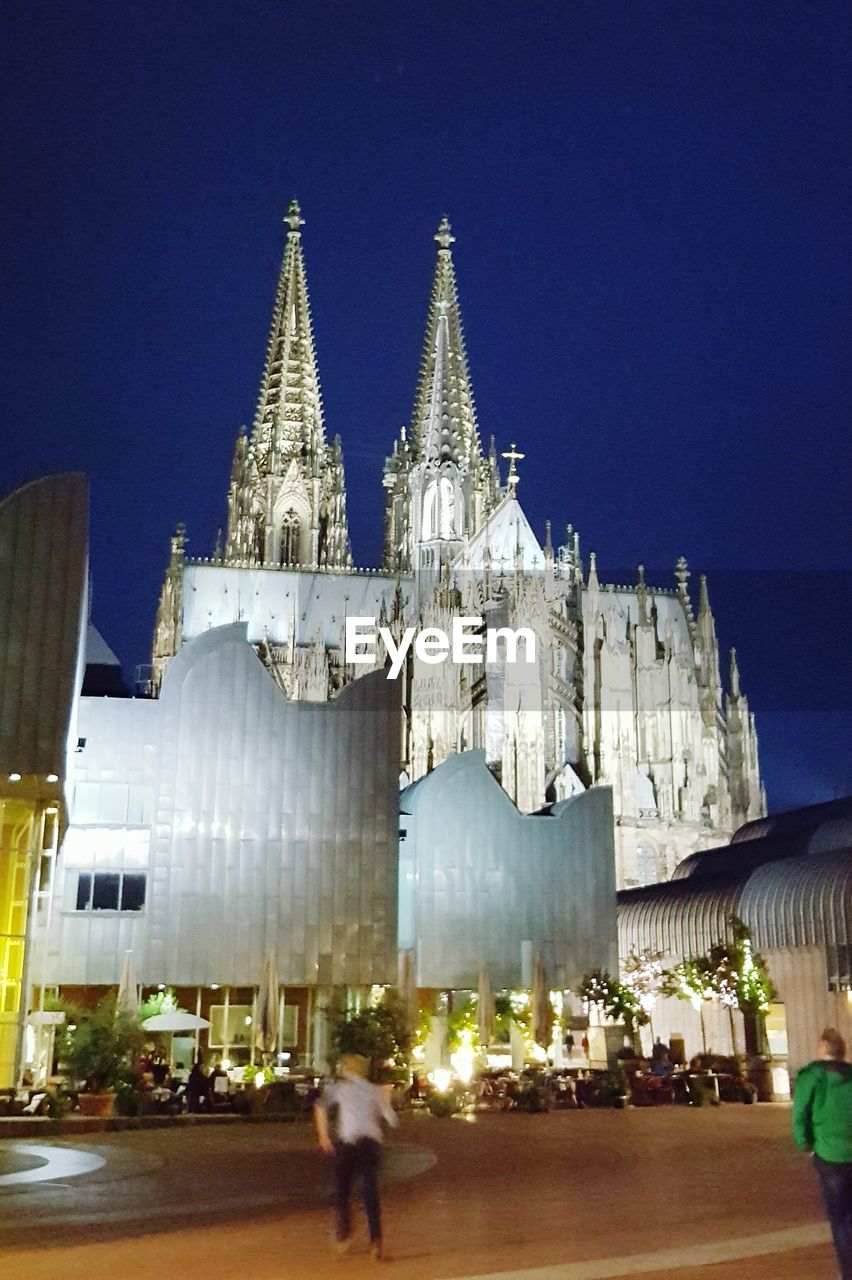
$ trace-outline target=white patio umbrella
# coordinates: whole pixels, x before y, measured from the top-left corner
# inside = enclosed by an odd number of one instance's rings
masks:
[[[530,1002],[533,1039],[545,1049],[550,1044],[552,1025],[552,1015],[547,978],[543,963],[537,957],[534,968]]]
[[[136,1015],[139,1011],[139,994],[132,950],[126,950],[120,977],[116,1007],[117,1011]]]
[[[255,1016],[255,1028],[254,1039],[255,1047],[265,1053],[273,1053],[277,1046],[279,1027],[279,980],[274,952],[269,948],[266,957],[263,978],[258,994]]]
[[[144,1020],[143,1025],[144,1031],[159,1032],[186,1033],[210,1027],[209,1021],[188,1012],[180,1010],[156,1014]]]
[[[477,1014],[478,1029],[481,1043],[487,1047],[491,1042],[493,1030],[495,1011],[494,1000],[489,972],[486,966],[482,965],[479,972],[478,987]]]

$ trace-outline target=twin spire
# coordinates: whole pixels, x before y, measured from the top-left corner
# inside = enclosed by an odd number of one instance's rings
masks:
[[[481,456],[478,426],[465,347],[454,265],[450,247],[455,241],[448,219],[444,216],[434,238],[439,246],[429,305],[425,338],[411,422],[412,462],[428,462],[436,467],[445,462],[469,466]]]
[[[255,417],[250,437],[238,438],[231,481],[225,559],[278,567],[344,566],[350,563],[343,460],[339,440],[327,443],[302,244],[303,217],[297,200],[291,202],[284,220],[287,232]],[[386,466],[384,484],[389,500],[385,560],[395,568],[410,564],[412,545],[431,530],[450,543],[475,534],[495,503],[500,484],[496,461],[483,458],[464,340],[451,247],[455,238],[445,217],[436,232],[437,260],[430,297],[425,338],[410,429]],[[425,475],[441,475],[441,492],[426,496]],[[414,518],[415,505],[424,515]]]
[[[294,198],[283,221],[288,228],[285,250],[274,303],[272,322],[253,429],[253,436],[259,462],[271,466],[276,456],[282,460],[302,454],[316,457],[326,445],[320,387],[301,239],[301,227],[305,225],[298,203]]]
[[[258,459],[271,463],[274,454],[283,459],[304,452],[315,454],[326,444],[321,394],[300,230],[305,225],[297,199],[292,199],[284,220],[288,233],[274,304],[272,322],[252,433]],[[439,247],[430,298],[425,338],[410,429],[414,461],[427,461],[437,466],[446,461],[468,465],[481,455],[480,440],[463,333],[454,266],[450,247],[455,241],[448,219],[444,216],[434,238]]]

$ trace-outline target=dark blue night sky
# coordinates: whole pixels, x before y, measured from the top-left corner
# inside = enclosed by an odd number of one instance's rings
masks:
[[[534,525],[572,523],[620,581],[641,561],[667,586],[679,554],[708,575],[722,646],[737,644],[744,686],[756,711],[771,810],[852,791],[849,543],[850,271],[850,11],[847,3],[649,3],[638,0],[522,4],[340,3],[15,3],[4,5],[0,63],[3,205],[0,492],[41,473],[79,467],[91,476],[94,619],[130,671],[145,660],[171,530],[185,520],[192,554],[209,554],[223,522],[234,435],[253,415],[290,195],[299,196],[328,431],[343,436],[354,551],[359,564],[377,563],[382,542],[381,462],[412,406],[439,216],[449,214],[481,430],[526,452],[519,495]]]

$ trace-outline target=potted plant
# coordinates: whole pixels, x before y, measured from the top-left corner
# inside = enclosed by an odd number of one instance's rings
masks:
[[[597,1085],[596,1105],[623,1109],[627,1107],[629,1099],[629,1093],[625,1074],[621,1066],[617,1065],[602,1073],[598,1078]]]
[[[349,1010],[340,1002],[331,1005],[328,1012],[332,1051],[334,1060],[344,1054],[357,1054],[370,1060],[370,1078],[377,1083],[393,1083],[396,1069],[407,1065],[411,1050],[413,1037],[400,1002],[392,993],[388,993],[376,1002],[359,1010]]]
[[[90,1116],[110,1116],[114,1113],[116,1094],[123,1087],[127,1087],[132,1077],[132,1059],[140,1051],[144,1035],[137,1016],[116,1010],[115,998],[109,995],[92,1010],[77,1009],[68,1018],[61,1054],[69,1080],[81,1085],[77,1100],[81,1113]]]

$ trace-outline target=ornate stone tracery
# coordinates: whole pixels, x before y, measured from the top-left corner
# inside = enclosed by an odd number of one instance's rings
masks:
[[[430,665],[409,659],[402,679],[402,767],[412,782],[458,752],[483,747],[490,770],[522,812],[532,812],[593,785],[613,787],[619,885],[638,884],[654,874],[666,876],[687,853],[719,843],[738,825],[765,813],[755,726],[732,653],[728,692],[723,691],[715,626],[705,579],[701,578],[697,613],[693,611],[686,560],[677,560],[674,590],[648,584],[641,565],[635,585],[600,584],[594,552],[584,561],[577,532],[569,524],[563,546],[554,547],[549,523],[541,546],[518,500],[521,454],[514,443],[502,456],[510,464],[504,486],[494,440],[483,453],[469,374],[448,221],[441,222],[423,353],[410,423],[401,429],[384,469],[385,509],[384,571],[354,570],[349,548],[341,441],[325,437],[301,241],[302,217],[294,201],[285,220],[288,232],[254,426],[237,439],[229,494],[227,538],[210,563],[186,563],[182,527],[174,539],[157,615],[151,675],[155,693],[168,662],[182,642],[208,627],[243,620],[272,678],[293,700],[324,701],[375,667],[345,665],[344,616],[367,608],[352,601],[372,599],[377,619],[399,640],[405,627],[451,629],[453,616],[485,617],[489,626],[530,627],[540,642],[536,664]],[[258,569],[271,570],[280,588],[259,601]]]

